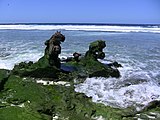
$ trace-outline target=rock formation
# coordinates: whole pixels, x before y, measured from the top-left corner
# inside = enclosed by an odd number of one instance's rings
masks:
[[[120,77],[120,73],[119,73],[118,69],[114,68],[112,68],[112,65],[106,65],[98,61],[98,59],[104,59],[105,57],[105,52],[104,54],[103,50],[106,46],[106,45],[105,41],[99,40],[92,42],[89,46],[89,50],[85,53],[84,57],[83,57],[78,61],[80,62],[75,62],[75,60],[73,59],[65,64],[73,66],[77,68],[77,71],[74,72],[77,73],[78,76],[83,77],[118,77],[116,78]]]
[[[106,46],[105,41],[99,40],[95,41],[91,43],[90,42],[89,49],[86,53],[85,56],[86,60],[87,58],[95,60],[100,59],[104,59],[105,57],[105,52],[104,54],[103,50]]]
[[[21,76],[27,76],[41,78],[58,78],[58,74],[61,72],[60,69],[61,65],[59,57],[58,57],[61,52],[61,48],[60,44],[65,41],[65,36],[59,32],[58,31],[54,34],[53,34],[49,40],[45,41],[45,45],[46,45],[44,56],[41,57],[36,63],[30,62],[28,63],[22,62],[17,65],[15,65],[13,70],[12,72],[13,74],[17,74]]]
[[[60,47],[61,42],[64,42],[65,40],[65,36],[59,32],[57,31],[50,39],[45,42],[46,47],[47,46],[45,50],[45,55],[48,60],[50,65],[53,66],[57,66],[55,67],[60,68],[60,59],[58,57],[61,52],[61,45]]]

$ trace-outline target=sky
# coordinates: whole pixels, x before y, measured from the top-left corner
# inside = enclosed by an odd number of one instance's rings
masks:
[[[160,0],[0,0],[0,23],[110,23],[115,24],[113,23],[132,24],[160,24]]]

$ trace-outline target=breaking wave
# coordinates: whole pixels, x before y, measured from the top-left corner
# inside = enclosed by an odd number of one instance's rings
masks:
[[[150,102],[156,100],[160,100],[160,87],[158,83],[156,82],[150,77],[148,72],[142,71],[132,71],[130,70],[134,68],[125,67],[119,69],[122,76],[119,78],[108,78],[98,77],[88,78],[82,83],[75,85],[75,91],[78,92],[83,93],[89,97],[92,97],[92,101],[95,102],[99,103],[103,103],[103,104],[118,108],[125,108],[133,106],[138,110],[140,110],[146,106]]]
[[[157,26],[127,26],[105,25],[0,25],[0,29],[3,30],[3,29],[6,30],[6,29],[9,30],[76,30],[81,31],[79,30],[86,31],[96,31],[113,32],[145,32],[160,33],[160,28],[157,24]]]
[[[23,54],[17,54],[13,56],[3,57],[5,58],[0,59],[0,69],[9,69],[9,70],[13,69],[14,65],[19,63],[22,62],[27,62],[31,61],[35,62],[39,60],[38,59],[44,54],[42,53],[27,53]]]

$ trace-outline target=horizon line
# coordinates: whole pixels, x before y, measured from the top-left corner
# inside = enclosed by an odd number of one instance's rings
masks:
[[[160,25],[160,23],[143,23],[145,24],[141,23],[111,23],[97,22],[89,22],[91,23],[85,22],[72,22],[74,23],[70,22],[5,22],[7,23],[3,22],[1,23],[0,21],[0,25],[15,24],[58,24],[56,25],[60,24],[64,25],[63,24],[65,25],[66,24],[72,24],[79,25],[77,24],[86,25]]]

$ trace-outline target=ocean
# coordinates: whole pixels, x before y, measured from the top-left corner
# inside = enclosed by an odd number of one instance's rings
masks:
[[[90,42],[97,40],[102,40],[106,41],[107,48],[105,48],[106,58],[100,62],[109,63],[109,61],[116,61],[120,63],[123,67],[119,69],[121,76],[120,78],[104,78],[100,77],[96,78],[88,78],[82,83],[75,86],[75,91],[83,93],[92,98],[93,101],[107,105],[120,108],[124,108],[132,106],[135,106],[138,110],[145,106],[150,102],[154,100],[160,100],[160,25],[143,25],[107,24],[62,24],[40,23],[24,24],[21,23],[17,24],[0,24],[0,68],[7,69],[12,69],[16,63],[17,64],[23,61],[36,61],[43,56],[45,47],[44,42],[50,38],[57,30],[61,31],[65,36],[66,38],[65,42],[61,44],[62,48],[61,58],[65,58],[71,56],[74,52],[78,52],[84,55],[88,48]]]

